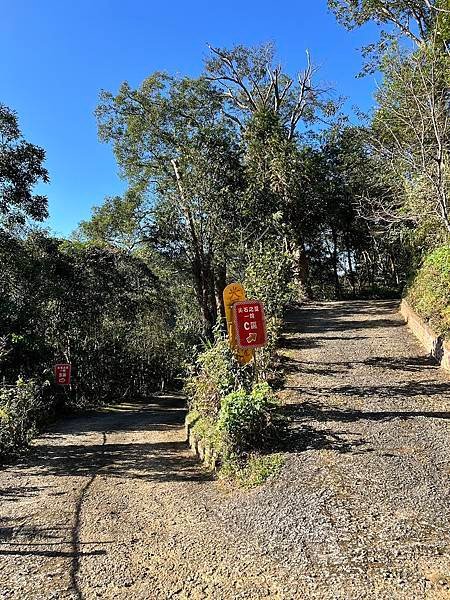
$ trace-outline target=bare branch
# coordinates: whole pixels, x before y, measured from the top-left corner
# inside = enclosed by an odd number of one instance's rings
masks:
[[[228,55],[220,50],[209,45],[209,49],[220,58],[223,62],[228,68],[233,75],[233,77],[218,77],[216,80],[220,82],[222,80],[226,80],[234,82],[242,91],[247,98],[251,107],[255,110],[257,110],[257,105],[255,101],[251,92],[242,80],[233,62]]]

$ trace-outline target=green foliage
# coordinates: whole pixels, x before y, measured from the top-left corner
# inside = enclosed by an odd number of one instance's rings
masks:
[[[267,382],[255,384],[250,392],[243,390],[232,392],[223,398],[217,423],[218,431],[223,434],[227,457],[238,456],[257,450],[261,450],[280,435],[280,427],[282,420],[279,411],[279,401],[274,395]]]
[[[252,377],[252,367],[240,365],[230,347],[227,339],[223,338],[220,332],[216,330],[216,337],[215,342],[211,344],[197,357],[192,375],[187,379],[186,388],[189,397],[190,409],[196,411],[202,415],[206,415],[216,418],[220,409],[222,398],[231,392],[250,385]]]
[[[0,258],[3,268],[0,274],[0,327],[5,337],[1,369],[7,383],[11,383],[21,375],[26,378],[41,377],[51,372],[52,365],[58,362],[72,362],[74,383],[64,400],[66,404],[81,406],[130,396],[145,395],[179,375],[184,355],[184,346],[170,336],[177,323],[172,308],[164,303],[164,293],[159,280],[143,260],[122,250],[65,242],[36,233],[23,240],[5,237],[0,247]]]
[[[223,445],[223,436],[221,431],[219,431],[216,425],[216,421],[210,416],[204,415],[200,415],[194,412],[189,413],[190,418],[194,419],[193,415],[196,414],[197,416],[194,421],[193,432],[196,438],[201,440],[205,444],[215,451],[218,456],[222,456],[224,446]]]
[[[252,219],[253,226],[251,232],[258,240],[265,228],[272,233],[276,230],[276,218],[283,214],[287,207],[288,198],[287,194],[288,190],[295,192],[295,183],[298,178],[298,173],[295,168],[296,153],[297,149],[295,142],[288,139],[286,129],[279,115],[267,110],[254,113],[247,123],[243,138],[245,145],[245,162],[246,174],[245,207]]]
[[[264,455],[253,453],[249,457],[247,462],[243,466],[238,463],[229,461],[224,464],[220,471],[220,476],[229,478],[236,482],[240,487],[249,489],[263,484],[270,478],[275,477],[280,471],[284,464],[284,458],[282,454],[277,453]]]
[[[44,419],[48,410],[43,398],[43,389],[36,381],[19,378],[15,385],[5,386],[0,386],[0,458],[14,454],[27,445]]]
[[[407,293],[407,298],[413,307],[430,325],[438,334],[450,339],[450,247],[446,245],[435,250],[425,258],[414,279]]]
[[[424,43],[408,63],[402,49],[391,65],[386,58],[395,46],[388,31],[383,33],[385,87],[371,128],[336,126],[325,132],[316,119],[335,119],[336,104],[315,80],[315,67],[310,63],[294,78],[277,65],[273,47],[212,49],[204,74],[196,79],[154,72],[135,89],[125,82],[116,93],[102,92],[97,114],[100,140],[112,143],[119,167],[130,187],[122,197],[107,198],[80,227],[70,243],[33,231],[26,237],[14,233],[13,225],[46,216],[46,200],[31,193],[34,182],[47,179],[42,151],[22,141],[15,114],[0,106],[0,214],[5,227],[0,229],[0,367],[6,382],[13,385],[19,376],[40,381],[51,375],[51,365],[64,360],[74,364],[74,384],[58,396],[60,405],[75,407],[132,396],[146,396],[159,386],[174,385],[187,367],[191,373],[186,386],[197,433],[209,439],[241,472],[246,461],[263,478],[271,463],[250,457],[283,431],[275,399],[267,383],[253,387],[254,380],[269,380],[285,306],[308,295],[337,298],[400,290],[412,255],[416,261],[423,250],[447,239],[448,150],[448,61],[444,51],[449,23],[435,14],[421,33]],[[229,280],[242,281],[249,297],[261,299],[266,309],[269,345],[257,353],[256,365],[240,366],[221,333],[223,318],[222,291]],[[401,31],[408,24],[414,2],[387,0],[354,1],[330,0],[330,5],[349,28],[373,19]],[[416,118],[424,114],[425,148],[413,146]],[[429,91],[436,100],[436,129],[432,131],[425,101]],[[394,160],[394,141],[401,144],[403,156]],[[406,163],[413,159],[427,165],[422,171]],[[432,72],[438,73],[432,87],[428,84]],[[421,95],[407,95],[410,85]],[[21,171],[21,182],[11,175]],[[369,139],[375,135],[379,148]]]
[[[259,376],[265,379],[269,378],[282,325],[282,319],[285,308],[291,303],[298,299],[298,292],[295,288],[293,280],[292,257],[279,246],[278,247],[273,243],[260,244],[250,251],[248,257],[248,264],[244,275],[243,284],[249,298],[255,298],[263,302],[265,311],[268,343],[265,347],[257,352],[257,357]]]
[[[228,393],[220,398],[220,409],[218,413],[207,409],[193,409],[188,415],[187,420],[192,426],[193,435],[216,452],[220,467],[220,476],[230,478],[243,487],[253,487],[261,484],[279,471],[283,463],[283,457],[278,454],[261,455],[260,453],[279,443],[280,439],[285,433],[287,422],[280,409],[280,403],[273,393],[268,383],[264,382]]]
[[[393,51],[384,58],[382,69],[385,77],[384,84],[376,94],[378,105],[372,124],[374,143],[386,166],[386,171],[391,173],[403,184],[395,203],[386,211],[419,229],[421,234],[426,231],[435,245],[443,235],[450,235],[449,209],[450,174],[448,167],[450,152],[448,113],[448,82],[449,55],[435,37],[412,53],[406,54],[400,51]]]
[[[106,198],[103,204],[98,207],[94,207],[92,216],[90,220],[81,222],[76,235],[81,239],[85,239],[99,246],[103,245],[112,246],[133,250],[141,242],[138,232],[145,214],[145,205],[140,195],[130,190],[122,197],[117,196],[110,198]]]
[[[280,247],[274,244],[266,243],[252,248],[248,255],[248,265],[245,271],[243,284],[249,298],[256,298],[264,303],[266,316],[280,318],[286,306],[294,300],[295,294],[292,279],[292,257]]]
[[[24,140],[20,131],[16,113],[7,107],[0,103],[0,225],[6,228],[25,225],[27,219],[42,221],[47,217],[47,197],[40,195],[33,195],[33,187],[40,181],[49,182],[48,172],[44,167],[45,153],[43,149]]]
[[[449,49],[450,14],[448,0],[348,0],[329,0],[328,4],[342,24],[350,29],[374,20],[380,27],[381,39],[365,49],[365,55],[370,59],[365,71],[380,69],[385,79],[376,94],[377,105],[371,125],[371,145],[383,168],[379,172],[379,178],[398,192],[365,205],[370,217],[390,231],[403,229],[416,230],[415,247],[425,250],[448,239],[450,235],[450,175],[448,167],[450,156],[448,106],[448,90],[450,68]]]
[[[317,84],[313,78],[314,70],[309,62],[301,72],[293,76],[283,70],[277,59],[273,44],[269,43],[258,46],[250,47],[238,45],[230,49],[210,47],[211,53],[206,63],[206,79],[215,82],[215,88],[220,92],[226,111],[226,116],[234,123],[238,122],[244,128],[255,115],[275,116],[284,130],[286,139],[292,138],[299,129],[314,122],[318,116],[330,116],[335,107],[326,90]]]
[[[97,111],[100,139],[113,143],[118,164],[129,181],[131,197],[109,205],[107,210],[98,209],[93,225],[84,224],[81,231],[91,240],[100,234],[113,240],[113,229],[118,225],[122,238],[132,239],[134,244],[148,245],[177,264],[178,270],[189,273],[202,320],[203,332],[209,339],[218,314],[215,288],[222,286],[224,265],[233,247],[241,213],[243,170],[240,158],[241,152],[233,127],[224,119],[222,111],[222,95],[205,79],[174,78],[162,73],[153,73],[137,90],[124,83],[116,95],[104,91]],[[134,231],[130,231],[122,216],[131,213],[132,218],[128,223],[134,224]],[[140,198],[136,205],[131,201]]]
[[[286,422],[280,410],[280,404],[267,382],[254,384],[253,364],[242,366],[238,363],[227,342],[218,333],[215,343],[205,350],[197,359],[197,373],[187,381],[186,389],[190,397],[190,411],[187,418],[189,423],[193,424],[193,434],[214,450],[219,458],[221,475],[231,477],[242,484],[245,477],[248,486],[258,485],[278,470],[281,462],[278,458],[262,457],[258,458],[255,453],[267,449],[272,443],[278,443],[285,430]]]
[[[328,0],[328,6],[335,14],[338,21],[350,31],[369,22],[374,22],[378,27],[379,39],[363,48],[363,55],[366,59],[363,74],[372,73],[379,68],[384,56],[398,40],[404,38],[420,46],[430,35],[442,8],[442,3],[448,0]]]
[[[427,3],[422,0],[329,0],[328,5],[335,13],[339,21],[349,29],[363,25],[370,21],[374,21],[379,24],[391,24],[395,26],[404,34],[412,24],[415,21],[422,24],[421,32],[425,33],[427,29],[432,25],[436,13],[436,9],[439,10],[440,2],[435,0],[431,0]]]

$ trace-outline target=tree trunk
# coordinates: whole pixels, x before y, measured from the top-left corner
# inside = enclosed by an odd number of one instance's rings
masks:
[[[309,261],[306,249],[302,240],[295,241],[291,249],[291,253],[293,261],[293,278],[298,290],[298,300],[303,300],[306,293],[310,294],[309,281]]]
[[[349,238],[347,235],[346,243],[347,257],[349,272],[349,277],[352,289],[353,297],[354,299],[356,296],[356,286],[355,275],[352,264],[350,245]]]
[[[205,265],[195,259],[191,266],[194,280],[194,287],[198,304],[201,310],[202,322],[202,334],[207,339],[212,339],[212,331],[216,320],[216,316],[211,309],[210,295],[209,290],[210,287],[207,273],[205,273]]]
[[[227,273],[226,268],[226,262],[221,262],[216,266],[214,271],[216,304],[217,308],[218,315],[220,315],[222,321],[225,325],[225,308],[223,298],[223,291],[227,284],[226,277]]]
[[[392,274],[394,278],[395,283],[397,287],[399,286],[400,282],[395,262],[392,252],[389,252],[389,258],[391,266]]]
[[[341,290],[338,272],[338,262],[337,233],[332,229],[333,249],[332,256],[333,264],[333,268],[335,283],[335,291],[336,297],[339,301],[341,298]]]
[[[212,256],[204,251],[203,240],[197,230],[193,216],[185,195],[181,177],[176,160],[172,159],[171,161],[182,204],[182,208],[190,233],[194,258],[192,265],[194,283],[197,299],[201,309],[203,324],[203,335],[208,339],[212,339],[213,335],[213,328],[217,319],[217,311],[215,295],[214,276],[212,266]]]

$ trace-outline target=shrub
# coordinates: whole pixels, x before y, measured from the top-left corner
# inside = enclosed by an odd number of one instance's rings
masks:
[[[219,412],[222,398],[231,392],[243,387],[249,387],[252,376],[252,365],[241,366],[230,348],[227,340],[217,330],[215,342],[199,355],[194,366],[195,372],[187,379],[186,390],[190,399],[189,406],[191,411],[196,411],[201,415],[207,415],[213,418],[217,417]]]
[[[260,456],[284,432],[285,422],[281,416],[279,403],[266,380],[273,369],[273,358],[282,323],[282,316],[285,306],[293,297],[290,286],[291,268],[286,255],[272,248],[266,249],[252,256],[245,275],[244,284],[248,297],[257,298],[264,303],[267,322],[268,344],[264,349],[257,351],[256,366],[254,362],[241,366],[218,325],[216,330],[215,341],[199,355],[194,366],[194,374],[189,377],[186,384],[190,411],[188,418],[193,424],[194,435],[205,442],[217,453],[221,466],[221,475],[230,476],[242,485],[245,479],[251,487],[263,482],[271,474],[276,472],[281,464],[281,459],[278,455]],[[257,378],[265,382],[255,384]]]
[[[439,335],[450,337],[450,246],[446,245],[435,250],[425,258],[414,279],[407,293],[407,299],[413,307],[430,325]]]
[[[262,450],[280,434],[280,427],[282,420],[279,410],[279,401],[274,395],[268,383],[264,382],[254,386],[250,393],[244,390],[235,391],[223,398],[217,423],[217,429],[223,436],[225,448],[225,458],[236,457],[247,454],[254,450]]]
[[[227,341],[218,334],[215,343],[205,350],[196,361],[197,373],[188,380],[186,386],[190,399],[190,411],[187,417],[196,438],[201,440],[214,450],[219,460],[221,476],[230,477],[241,486],[252,487],[264,482],[268,477],[278,471],[282,463],[282,456],[274,454],[263,455],[273,444],[277,445],[280,437],[284,435],[287,423],[280,410],[280,403],[267,382],[253,384],[254,370],[252,365],[241,366],[230,349]]]
[[[26,381],[20,378],[15,385],[0,387],[0,457],[14,454],[28,443],[36,432],[38,426],[46,412],[42,392],[42,387],[34,380]]]
[[[292,260],[290,256],[274,245],[268,244],[262,245],[251,253],[249,259],[249,264],[246,270],[243,283],[249,298],[256,298],[264,304],[268,342],[266,346],[257,352],[259,376],[263,379],[268,379],[272,377],[274,357],[283,322],[282,315],[287,305],[296,299],[295,289],[292,278]]]
[[[216,454],[219,458],[219,462],[223,463],[224,459],[223,454],[224,449],[223,436],[222,432],[217,429],[217,422],[208,416],[200,416],[197,412],[197,417],[194,422],[193,427],[193,432],[196,439],[202,440],[202,442],[207,444],[210,448],[214,450]]]

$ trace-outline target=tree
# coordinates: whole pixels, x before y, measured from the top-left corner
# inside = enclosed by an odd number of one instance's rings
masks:
[[[141,240],[177,260],[185,260],[191,272],[195,296],[202,313],[204,333],[209,337],[221,307],[222,290],[225,285],[227,252],[234,247],[230,239],[235,235],[241,214],[240,206],[242,183],[242,172],[239,149],[233,128],[223,118],[221,113],[222,101],[220,96],[205,79],[177,79],[161,73],[155,73],[144,81],[139,89],[133,91],[127,84],[123,84],[117,95],[104,92],[97,110],[100,139],[112,142],[120,168],[129,181],[134,194],[140,194],[142,202],[136,206],[136,211],[148,206],[139,219],[143,236]]]
[[[21,134],[16,113],[0,103],[0,222],[5,228],[16,225],[23,226],[28,219],[42,222],[47,216],[47,198],[42,195],[33,195],[33,187],[40,181],[47,183],[49,179],[47,171],[43,165],[45,158],[45,153],[43,149],[24,140]]]
[[[392,41],[398,36],[405,37],[419,47],[427,38],[438,16],[450,13],[446,5],[446,0],[328,0],[328,6],[335,14],[339,22],[349,30],[361,26],[370,21],[377,23],[381,28],[380,40],[376,43],[366,47],[365,54],[376,53],[381,56]],[[386,29],[386,25],[391,28]]]
[[[314,122],[321,111],[326,115],[334,112],[336,107],[328,96],[329,90],[318,85],[314,80],[317,69],[312,63],[307,52],[307,66],[295,78],[284,72],[281,66],[275,63],[275,51],[272,43],[255,47],[236,46],[230,50],[210,46],[211,56],[206,63],[206,78],[214,83],[221,94],[225,104],[224,112],[225,116],[243,128],[253,114],[271,114],[276,115],[285,132],[285,137],[289,140],[293,139],[300,125],[310,124]]]
[[[299,296],[303,295],[308,271],[308,261],[305,243],[305,226],[308,221],[308,205],[302,190],[304,184],[299,149],[301,135],[314,125],[326,123],[336,113],[337,105],[330,97],[330,90],[315,81],[317,69],[312,63],[308,52],[306,68],[294,77],[285,72],[281,65],[277,64],[273,46],[269,44],[258,47],[250,48],[237,46],[231,50],[211,47],[211,57],[206,63],[206,75],[223,97],[225,117],[237,124],[242,136],[247,181],[246,192],[246,204],[266,220],[253,230],[257,233],[257,240],[261,240],[261,230],[283,237],[285,248],[292,256],[292,269],[299,288]]]
[[[90,220],[81,221],[75,234],[76,238],[88,240],[99,246],[108,246],[126,249],[131,252],[145,241],[146,229],[146,218],[150,209],[141,195],[130,188],[123,196],[106,197],[102,206],[94,207]]]
[[[448,163],[450,156],[449,68],[450,12],[447,0],[369,0],[364,2],[345,0],[330,0],[329,4],[345,27],[352,28],[372,20],[382,25],[382,39],[367,50],[374,51],[376,58],[369,67],[379,68],[385,79],[376,94],[377,106],[373,116],[371,141],[373,148],[385,165],[384,181],[398,190],[397,195],[389,194],[385,197],[379,197],[370,208],[373,220],[390,228],[413,227],[421,245],[432,246],[450,234],[449,206],[450,178]]]
[[[172,334],[175,327],[174,309],[160,280],[142,257],[119,249],[65,241],[49,237],[42,232],[32,232],[26,237],[11,237],[0,245],[0,329],[2,333],[2,374],[10,384],[20,376],[41,380],[52,376],[50,367],[57,362],[66,361],[73,363],[75,369],[76,397],[72,401],[95,403],[105,398],[148,393],[179,372],[182,359],[182,341]]]
[[[376,95],[379,107],[375,113],[372,126],[374,145],[391,169],[402,179],[404,188],[404,200],[401,205],[383,202],[377,212],[386,222],[411,221],[418,227],[425,222],[434,222],[438,229],[443,228],[450,235],[450,174],[449,170],[450,148],[450,129],[449,96],[446,74],[448,60],[435,44],[430,44],[405,57],[397,53],[384,66],[385,82]]]

